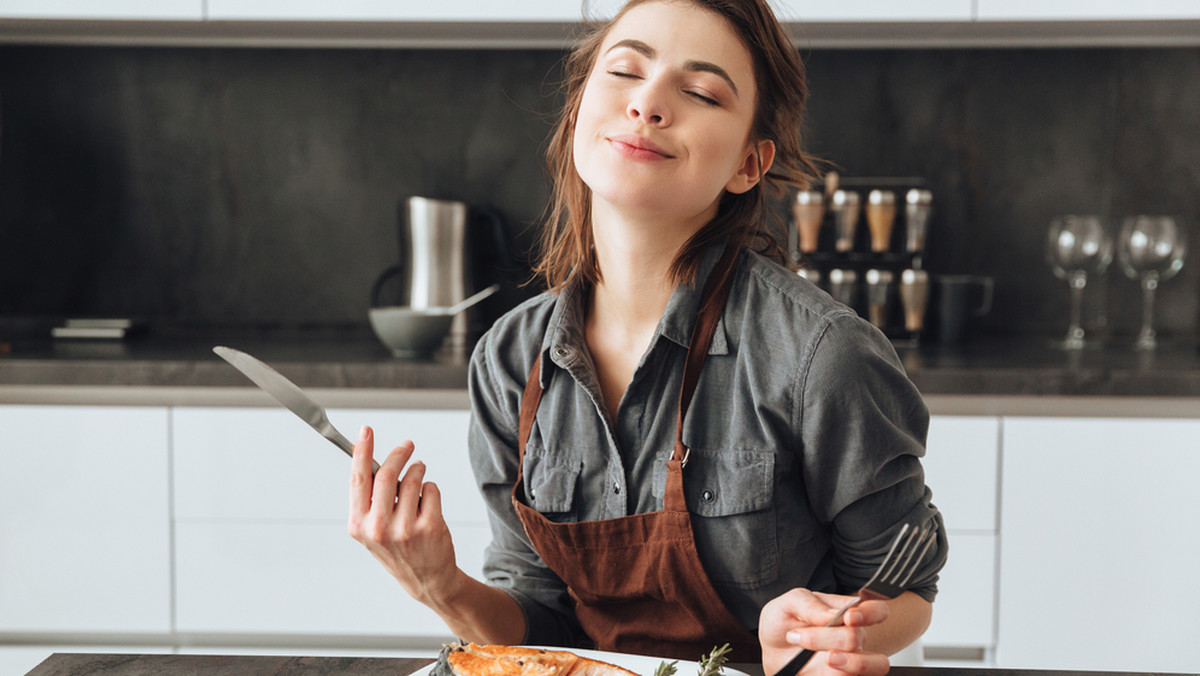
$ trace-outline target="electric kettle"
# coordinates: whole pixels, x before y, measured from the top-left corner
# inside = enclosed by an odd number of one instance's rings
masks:
[[[507,284],[514,267],[503,217],[493,208],[461,202],[414,196],[401,202],[398,222],[400,262],[384,271],[374,284],[371,293],[371,307],[390,305],[421,309],[452,306],[493,283]],[[462,313],[454,319],[444,345],[452,349],[460,349],[489,326],[496,317],[489,315],[486,301]]]

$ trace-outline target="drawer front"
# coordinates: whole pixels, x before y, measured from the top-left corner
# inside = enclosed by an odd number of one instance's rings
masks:
[[[170,631],[169,441],[166,408],[118,407],[2,406],[0,412],[3,443],[0,453],[0,632],[129,632],[159,634]]]
[[[989,648],[994,646],[996,594],[996,535],[968,534],[949,531],[950,554],[939,580],[939,592],[934,604],[932,622],[921,643],[927,648],[945,647],[962,648]]]
[[[437,615],[409,597],[403,589],[363,547],[348,536],[343,522],[311,523],[226,523],[190,522],[178,524],[176,534],[177,632],[433,637],[446,640],[453,637]],[[460,568],[480,580],[483,552],[491,537],[486,525],[450,524]]]
[[[931,421],[927,444],[927,454],[923,461],[926,473],[926,482],[933,492],[933,502],[942,511],[948,531],[997,531],[997,510],[999,463],[1000,420],[994,417],[934,416]]]
[[[174,449],[175,513],[177,519],[262,519],[306,521],[346,517],[350,459],[295,416],[281,408],[175,408],[172,413]],[[436,482],[443,496],[443,509],[447,521],[486,521],[486,514],[467,460],[466,440],[469,415],[466,411],[331,410],[328,417],[345,434],[354,440],[361,425],[370,424],[376,432],[376,460],[383,461],[393,446],[411,438],[417,447],[415,457],[427,463],[426,480]]]

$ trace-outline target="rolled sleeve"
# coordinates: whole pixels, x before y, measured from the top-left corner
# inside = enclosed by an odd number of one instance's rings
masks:
[[[832,317],[827,329],[817,337],[803,387],[799,410],[805,484],[818,520],[830,526],[832,535],[834,576],[841,592],[852,592],[865,584],[884,557],[903,524],[935,529],[937,538],[908,587],[930,602],[936,597],[938,574],[947,557],[948,547],[941,515],[931,501],[921,464],[930,416],[918,391],[908,379],[889,341],[873,327],[850,313]]]
[[[522,609],[526,622],[525,644],[577,647],[584,636],[578,623],[565,583],[545,565],[530,542],[511,502],[511,492],[518,470],[517,422],[512,413],[518,410],[525,379],[518,369],[506,369],[500,364],[489,335],[485,335],[475,349],[469,366],[468,387],[472,413],[468,437],[469,454],[473,472],[486,505],[493,538],[485,552],[484,575],[487,582],[509,594]]]

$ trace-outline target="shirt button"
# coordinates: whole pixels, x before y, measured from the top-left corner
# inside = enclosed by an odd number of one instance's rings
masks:
[[[613,486],[613,491],[616,495],[620,493],[620,487],[619,483],[614,483]]]
[[[560,346],[555,348],[554,353],[556,357],[561,358],[566,358],[571,354],[571,350],[569,348]]]
[[[702,499],[707,502],[711,502],[714,500],[715,496],[714,492],[711,490],[705,489],[702,494]]]

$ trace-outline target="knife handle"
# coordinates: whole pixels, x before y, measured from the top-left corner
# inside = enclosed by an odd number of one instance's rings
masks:
[[[354,444],[350,441],[336,429],[331,426],[329,434],[324,435],[328,439],[342,450],[349,457],[353,457]],[[372,466],[373,464],[372,476],[379,470],[380,464],[372,458]]]

